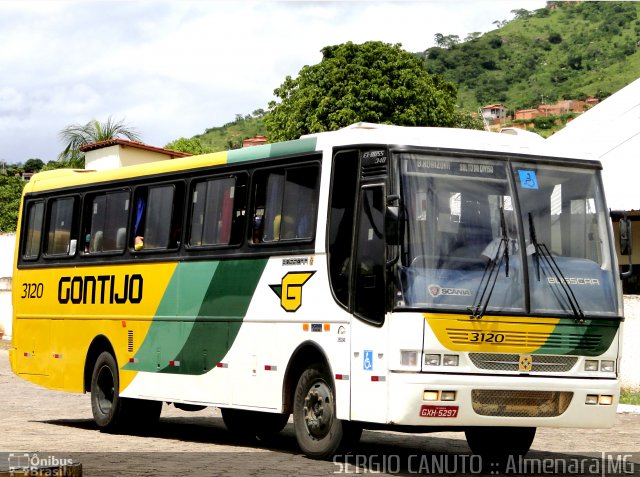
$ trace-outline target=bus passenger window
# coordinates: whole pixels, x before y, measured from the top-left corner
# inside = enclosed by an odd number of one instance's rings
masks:
[[[23,250],[23,258],[28,259],[37,259],[39,255],[40,241],[42,229],[44,210],[44,202],[33,202],[28,205],[28,214],[26,233],[26,238]]]
[[[302,166],[271,170],[266,173],[256,175],[256,207],[254,217],[254,243],[263,242],[267,243],[288,240],[308,240],[313,238],[315,229],[319,167],[314,164],[309,166]]]
[[[71,248],[71,240],[77,238],[73,235],[72,225],[74,212],[75,198],[54,199],[50,201],[47,224],[47,234],[46,255],[73,255]]]
[[[237,240],[237,234],[232,234],[232,230],[240,220],[243,215],[237,205],[234,206],[236,194],[236,182],[240,177],[232,177],[216,178],[197,183],[192,191],[192,201],[189,246],[205,246],[228,245],[232,243],[232,237]]]
[[[129,209],[130,196],[128,191],[119,191],[117,192],[111,192],[95,196],[90,203],[90,208],[89,219],[90,223],[89,250],[90,253],[124,251]]]

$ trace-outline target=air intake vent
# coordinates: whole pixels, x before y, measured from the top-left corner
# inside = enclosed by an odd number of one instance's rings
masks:
[[[361,174],[362,178],[369,178],[373,177],[386,176],[387,172],[387,167],[385,163],[380,165],[366,165],[368,166],[363,165],[361,170]]]
[[[133,337],[134,339],[133,330],[128,330],[128,334],[127,338],[128,338],[127,346],[128,352],[132,353],[134,348],[134,344]]]

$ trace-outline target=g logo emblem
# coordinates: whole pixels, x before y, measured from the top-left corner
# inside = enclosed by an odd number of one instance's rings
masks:
[[[276,295],[280,298],[281,306],[286,312],[295,312],[302,306],[302,287],[313,275],[315,271],[311,272],[289,272],[283,277],[280,285],[269,285]]]

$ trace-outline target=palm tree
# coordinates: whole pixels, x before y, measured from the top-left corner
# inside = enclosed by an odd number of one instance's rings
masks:
[[[59,133],[60,140],[66,144],[64,151],[59,154],[59,160],[66,163],[71,167],[80,168],[84,167],[84,154],[80,149],[82,146],[93,143],[122,137],[132,141],[139,141],[140,137],[136,129],[129,127],[124,124],[123,120],[115,121],[110,117],[103,123],[95,119],[93,119],[84,125],[76,124],[69,125]]]

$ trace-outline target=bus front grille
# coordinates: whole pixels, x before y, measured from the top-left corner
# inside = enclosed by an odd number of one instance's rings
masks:
[[[521,355],[510,353],[470,353],[469,358],[476,367],[480,369],[495,371],[511,371],[516,372],[520,371],[519,364]],[[574,356],[542,355],[531,355],[531,369],[527,372],[567,372],[572,369],[578,360],[578,357]]]
[[[559,416],[565,412],[574,396],[572,392],[533,391],[517,390],[472,390],[472,403],[474,411],[479,415],[490,416],[519,417],[554,417]]]

